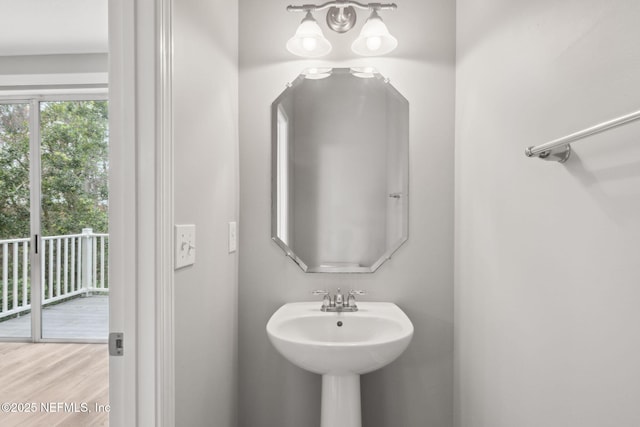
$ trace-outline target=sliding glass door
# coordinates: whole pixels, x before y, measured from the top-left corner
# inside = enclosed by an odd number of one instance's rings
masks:
[[[80,99],[33,99],[25,103],[3,104],[5,110],[0,110],[0,150],[4,173],[13,180],[1,180],[3,206],[0,219],[0,255],[2,259],[2,302],[0,314],[0,338],[27,338],[36,341],[93,341],[106,339],[108,334],[108,187],[108,121],[106,100],[84,98]]]
[[[50,101],[40,103],[40,123],[41,207],[40,226],[41,230],[42,334],[43,339],[106,339],[108,334],[108,259],[108,126],[107,101],[92,100]]]

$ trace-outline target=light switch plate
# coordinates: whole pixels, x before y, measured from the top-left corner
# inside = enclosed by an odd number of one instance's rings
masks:
[[[234,220],[234,222],[229,222],[228,225],[228,240],[229,238],[228,247],[229,253],[234,253],[237,249],[237,224]]]
[[[175,263],[174,268],[177,269],[195,264],[196,246],[195,236],[196,230],[195,225],[191,224],[186,225],[175,225]]]

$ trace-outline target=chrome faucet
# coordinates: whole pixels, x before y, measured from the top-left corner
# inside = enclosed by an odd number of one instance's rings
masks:
[[[336,295],[334,297],[334,305],[336,309],[336,311],[342,311],[343,307],[344,307],[343,302],[343,296],[341,293],[340,287],[339,289],[338,287]]]
[[[359,311],[355,301],[355,295],[363,295],[366,293],[361,290],[349,290],[346,302],[339,287],[334,297],[332,297],[329,291],[323,290],[316,290],[311,293],[314,295],[322,295],[323,299],[321,311],[326,312],[354,312]]]

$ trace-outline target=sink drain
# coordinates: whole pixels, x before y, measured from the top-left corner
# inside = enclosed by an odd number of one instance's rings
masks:
[[[337,324],[338,327],[342,327],[343,326],[343,322],[342,321],[338,321]]]

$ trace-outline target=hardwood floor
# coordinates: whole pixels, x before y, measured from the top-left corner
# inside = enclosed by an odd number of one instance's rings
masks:
[[[23,427],[32,426],[52,427],[56,426],[73,427],[108,426],[108,412],[100,409],[108,404],[108,353],[106,344],[10,343],[0,343],[0,426],[5,427],[19,426]]]

